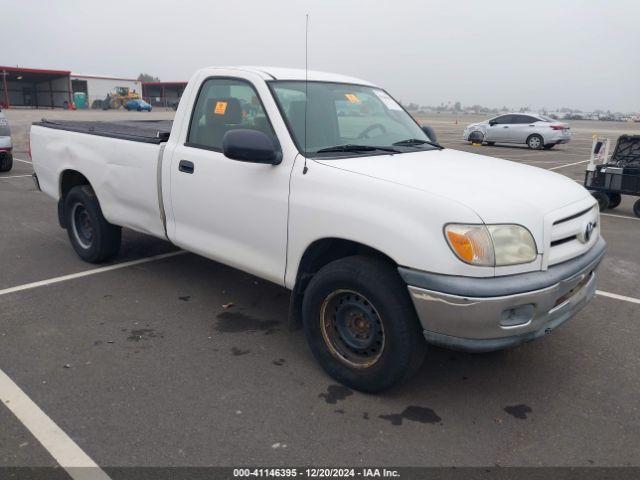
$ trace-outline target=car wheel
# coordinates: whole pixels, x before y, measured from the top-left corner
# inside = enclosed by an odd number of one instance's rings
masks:
[[[599,207],[599,211],[603,211],[609,208],[609,197],[606,193],[602,192],[592,192],[592,196],[597,200]]]
[[[484,140],[484,134],[480,131],[475,131],[471,133],[470,133],[468,137],[468,141],[473,144],[482,144]]]
[[[540,135],[536,134],[533,134],[528,137],[526,141],[527,146],[532,149],[536,150],[544,148],[543,147],[543,139]]]
[[[406,288],[393,265],[381,260],[363,256],[354,256],[330,262],[314,275],[304,294],[302,309],[304,332],[312,353],[326,372],[337,381],[354,389],[371,393],[383,391],[410,377],[422,363],[426,349],[421,327]]]
[[[114,257],[119,252],[121,241],[121,228],[108,222],[103,215],[97,198],[92,188],[86,184],[72,188],[66,196],[64,204],[68,236],[75,251],[84,261],[92,263],[99,263]]]
[[[13,158],[11,154],[9,153],[5,153],[0,160],[0,172],[7,172],[11,170],[13,165]]]
[[[633,208],[634,214],[638,217],[640,217],[640,200],[637,200],[634,204]]]
[[[552,148],[556,145],[554,144],[546,144],[545,146],[544,144],[544,149],[547,150],[553,149]]]
[[[613,209],[619,206],[622,200],[622,198],[621,194],[617,193],[608,193],[609,204],[608,207],[609,209]]]

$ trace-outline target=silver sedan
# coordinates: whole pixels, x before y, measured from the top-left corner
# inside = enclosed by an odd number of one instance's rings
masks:
[[[482,122],[469,125],[464,129],[463,140],[475,143],[484,143],[491,146],[497,143],[523,144],[532,149],[549,149],[558,144],[568,143],[572,137],[569,125],[552,119],[543,115],[531,114],[512,113],[498,116]]]

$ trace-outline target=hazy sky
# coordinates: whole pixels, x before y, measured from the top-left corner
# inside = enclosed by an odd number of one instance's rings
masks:
[[[640,3],[636,0],[535,0],[489,0],[301,1],[290,0],[234,1],[0,0],[0,65],[69,69],[75,72],[132,76],[144,71],[166,80],[187,80],[197,68],[214,65],[265,65],[304,67],[304,34],[305,12],[310,14],[310,68],[363,77],[380,85],[401,101],[435,105],[448,101],[491,106],[567,107],[628,111],[640,111]]]

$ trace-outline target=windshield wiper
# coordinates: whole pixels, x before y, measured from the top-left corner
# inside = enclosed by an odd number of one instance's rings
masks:
[[[444,149],[444,147],[438,143],[425,140],[421,139],[412,138],[404,140],[392,143],[395,146],[415,146],[419,145],[426,144],[433,146],[440,149]]]
[[[388,147],[376,146],[365,145],[347,144],[342,145],[338,145],[330,147],[319,149],[316,153],[344,152],[359,152],[376,151],[376,150],[389,152],[392,153],[403,153],[398,150],[393,148]]]

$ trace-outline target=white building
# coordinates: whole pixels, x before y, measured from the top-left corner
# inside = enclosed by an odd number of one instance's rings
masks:
[[[87,94],[88,104],[90,106],[94,100],[104,100],[107,95],[113,93],[117,87],[127,87],[130,91],[134,91],[142,96],[142,86],[141,82],[135,79],[108,76],[104,75],[90,75],[70,73],[72,93],[83,92]]]

